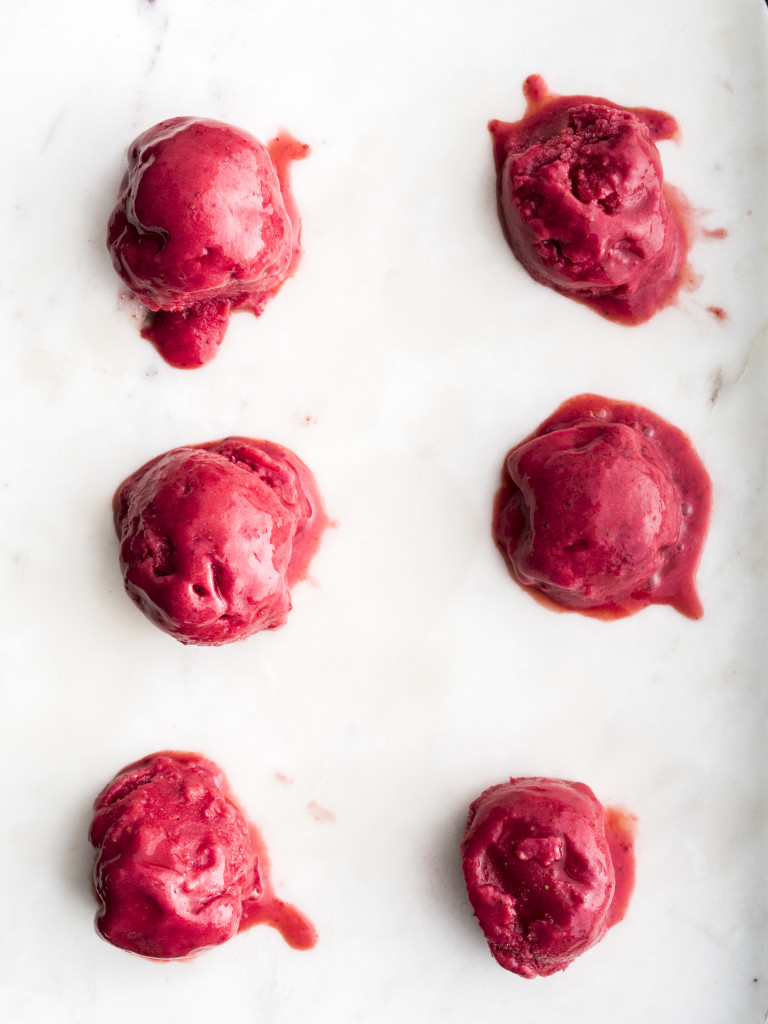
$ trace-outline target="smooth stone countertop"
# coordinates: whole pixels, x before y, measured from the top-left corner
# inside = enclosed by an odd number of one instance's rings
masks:
[[[761,1021],[768,1004],[766,583],[768,386],[767,11],[761,0],[509,3],[195,0],[31,2],[4,14],[4,137],[0,325],[3,340],[2,605],[0,746],[7,766],[0,857],[6,908],[0,942],[2,1004],[12,1024],[197,1022],[489,1024],[501,1019],[542,1024],[714,1024]],[[511,582],[490,536],[491,506],[504,454],[567,398],[586,390],[643,404],[690,435],[714,480],[714,515],[698,578],[706,617],[695,623],[662,606],[612,624],[546,610]],[[660,144],[666,179],[686,193],[699,229],[689,260],[700,284],[644,326],[622,329],[532,281],[513,259],[497,223],[488,119],[523,115],[522,80],[540,72],[553,90],[668,110],[681,124],[680,139]],[[304,261],[260,318],[236,313],[217,359],[200,371],[173,370],[139,334],[143,313],[112,271],[104,232],[132,138],[155,122],[178,114],[220,118],[267,141],[284,127],[312,148],[292,174],[303,225]],[[185,648],[151,626],[123,594],[110,506],[116,484],[148,459],[175,446],[230,434],[269,438],[292,449],[314,470],[333,521],[284,629],[221,649]],[[261,926],[190,963],[155,964],[116,950],[95,935],[88,822],[94,795],[125,763],[164,748],[200,751],[220,763],[269,847],[277,893],[306,912],[320,933],[316,949],[298,953]],[[626,919],[562,975],[531,983],[500,970],[491,957],[464,895],[457,848],[470,799],[511,775],[550,775],[587,782],[601,799],[638,815],[637,887]]]

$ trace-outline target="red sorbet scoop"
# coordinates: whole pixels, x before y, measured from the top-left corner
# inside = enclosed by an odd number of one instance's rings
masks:
[[[149,462],[121,484],[114,497],[115,526],[120,540],[120,562],[128,595],[156,625],[185,644],[220,645],[284,625],[291,607],[290,587],[305,576],[327,522],[317,486],[309,469],[291,451],[271,442],[234,436],[220,441],[176,449]]]
[[[258,315],[298,262],[300,221],[288,188],[288,164],[307,155],[308,147],[284,134],[267,147],[244,131],[216,121],[182,117],[164,121],[141,134],[129,148],[128,165],[108,228],[107,244],[117,273],[148,308],[158,312],[143,332],[173,366],[191,368],[212,360],[223,338],[231,309],[246,308]]]
[[[147,957],[168,960],[192,956],[226,941],[244,927],[265,922],[277,928],[293,948],[309,949],[317,940],[313,926],[297,909],[274,898],[269,881],[267,859],[258,832],[247,821],[232,796],[223,772],[216,764],[198,754],[167,751],[151,755],[123,769],[95,800],[89,841],[97,848],[94,877],[97,894],[103,905],[96,916],[97,931],[112,944]]]
[[[588,785],[549,778],[515,778],[486,790],[471,804],[461,847],[462,865],[469,899],[494,957],[502,967],[528,979],[564,970],[578,956],[600,941],[608,928],[623,918],[634,881],[633,818],[622,812],[607,815]],[[621,881],[617,887],[614,850]]]
[[[536,280],[589,305],[607,317],[626,324],[639,324],[673,301],[682,281],[688,243],[670,192],[663,186],[663,174],[656,142],[674,136],[678,126],[670,114],[641,108],[625,109],[599,97],[550,95],[541,77],[532,75],[523,86],[529,106],[523,119],[514,123],[490,121],[497,172],[500,210],[510,247],[530,275]]]
[[[566,402],[527,439],[508,453],[494,516],[494,535],[518,582],[537,591],[561,607],[613,618],[629,615],[652,603],[668,603],[689,617],[697,618],[704,614],[695,587],[695,575],[709,522],[712,489],[709,476],[689,441],[680,430],[645,408],[593,395],[581,395]]]

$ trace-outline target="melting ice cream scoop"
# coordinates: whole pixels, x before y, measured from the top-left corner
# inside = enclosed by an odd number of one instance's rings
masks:
[[[590,788],[582,783],[546,778],[515,778],[485,790],[471,805],[461,845],[462,866],[469,899],[494,957],[502,967],[526,978],[546,976],[563,970],[577,957],[600,941],[608,928],[623,918],[634,882],[633,818],[625,813],[607,813]]]
[[[560,607],[616,618],[629,615],[652,603],[669,603],[689,617],[698,618],[704,613],[695,587],[695,575],[709,523],[712,483],[689,439],[676,427],[645,408],[594,395],[581,395],[567,401],[529,437],[508,452],[494,514],[494,535],[517,581]]]
[[[114,499],[115,524],[120,542],[120,562],[128,594],[155,624],[185,644],[220,645],[284,625],[291,606],[290,588],[305,575],[327,522],[314,476],[295,454],[272,442],[233,437],[219,441],[176,449],[150,461],[120,484]]]
[[[680,214],[681,203],[664,183],[661,161],[656,142],[674,136],[678,126],[670,114],[641,108],[627,109],[603,99],[584,96],[558,96],[550,94],[540,76],[531,76],[524,85],[529,108],[520,122],[490,121],[497,175],[500,210],[507,237],[515,256],[534,279],[585,303],[611,319],[633,325],[644,321],[673,301],[683,280],[688,243]]]
[[[258,832],[245,818],[232,795],[222,770],[213,762],[195,753],[164,751],[144,758],[122,769],[96,798],[89,837],[97,852],[93,877],[101,906],[95,918],[98,932],[114,945],[146,957],[168,960],[190,957],[228,940],[244,928],[262,921],[276,927],[293,948],[309,948],[317,940],[313,926],[298,910],[274,897],[269,880],[267,858]]]
[[[166,120],[142,133],[129,147],[127,168],[109,224],[107,242],[116,272],[154,315],[143,332],[171,365],[190,369],[212,360],[223,338],[232,309],[248,309],[258,315],[296,266],[299,256],[300,220],[287,183],[289,162],[304,157],[309,149],[285,133],[267,147],[245,131],[214,120],[179,117]]]

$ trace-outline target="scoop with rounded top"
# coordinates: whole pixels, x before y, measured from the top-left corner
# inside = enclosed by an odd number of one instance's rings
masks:
[[[268,859],[262,838],[237,805],[221,768],[197,753],[165,751],[150,755],[122,769],[95,800],[89,840],[97,849],[93,878],[101,906],[96,916],[97,931],[110,943],[146,957],[167,960],[190,957],[222,943],[251,925],[266,924],[276,929],[293,949],[310,949],[318,939],[312,923],[292,905],[276,897],[270,881]]]
[[[623,424],[601,424],[597,422],[567,427],[530,442],[510,455],[506,465],[512,481],[519,487],[529,514],[528,528],[515,549],[515,568],[522,583],[545,587],[551,596],[573,607],[592,607],[626,594],[648,581],[660,567],[664,552],[677,542],[681,521],[680,505],[667,469],[638,432]]]
[[[226,780],[218,765],[196,754],[165,753],[150,756],[123,769],[96,798],[89,838],[98,851],[94,869],[96,891],[103,904],[95,919],[99,933],[112,944],[146,957],[169,959],[189,957],[228,940],[239,930],[245,901],[260,894],[259,870],[245,818],[229,797]]]
[[[608,927],[620,920],[626,907],[613,911],[616,878],[603,806],[586,784],[546,778],[512,778],[508,782],[488,788],[471,804],[461,846],[462,867],[469,899],[492,953],[502,967],[526,978],[549,975],[565,969],[574,959],[602,940]],[[634,863],[630,840],[624,843],[632,877]],[[629,901],[631,881],[622,890],[621,901]]]
[[[536,280],[585,303],[611,319],[628,324],[641,323],[673,300],[681,284],[688,243],[670,190],[664,186],[662,166],[656,142],[674,136],[678,127],[671,115],[643,108],[626,109],[599,97],[551,95],[540,76],[531,76],[524,85],[529,109],[519,122],[491,121],[501,215],[511,248],[528,273]]]
[[[178,448],[149,462],[121,484],[114,498],[115,525],[120,539],[120,562],[128,594],[155,624],[185,644],[220,645],[284,625],[291,606],[290,587],[305,575],[327,522],[317,486],[310,471],[291,451],[271,442],[235,437],[207,444]]]
[[[224,335],[231,309],[248,308],[258,315],[295,266],[299,253],[300,222],[288,190],[287,167],[290,161],[305,156],[309,148],[284,135],[274,141],[277,167],[267,147],[245,131],[214,120],[180,117],[161,122],[140,135],[129,148],[127,168],[109,224],[107,242],[116,271],[136,295],[156,315],[143,332],[173,366],[196,367],[213,358]]]
[[[581,395],[566,402],[527,439],[508,452],[494,520],[494,534],[518,582],[562,607],[616,617],[630,614],[651,603],[669,603],[691,618],[704,614],[695,589],[695,574],[709,521],[711,490],[710,478],[690,442],[680,430],[645,408],[593,395]]]

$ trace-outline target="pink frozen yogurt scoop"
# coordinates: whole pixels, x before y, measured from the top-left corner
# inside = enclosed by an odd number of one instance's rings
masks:
[[[244,131],[214,120],[179,117],[161,122],[140,135],[129,148],[127,168],[109,224],[107,242],[116,271],[135,294],[155,314],[142,332],[172,365],[191,369],[212,360],[223,338],[231,310],[248,309],[258,315],[296,266],[300,255],[300,220],[288,186],[289,162],[305,157],[309,148],[285,133],[266,146]]]

